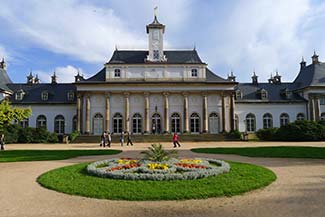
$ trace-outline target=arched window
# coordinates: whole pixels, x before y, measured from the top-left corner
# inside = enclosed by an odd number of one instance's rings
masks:
[[[249,132],[255,132],[256,128],[256,119],[254,114],[251,113],[247,115],[246,118],[246,131]]]
[[[123,118],[121,114],[120,113],[116,113],[113,117],[113,132],[116,133],[121,133],[122,131],[123,122]]]
[[[198,114],[196,113],[192,113],[194,114],[191,114],[190,118],[190,122],[191,126],[190,124],[191,129],[191,133],[199,133],[200,131],[200,118]]]
[[[171,116],[171,132],[175,133],[179,133],[180,131],[180,115],[177,113],[173,113]]]
[[[29,119],[27,118],[21,121],[19,121],[19,125],[24,128],[29,127]]]
[[[77,126],[78,122],[77,117],[78,116],[74,115],[72,121],[72,131],[77,131]]]
[[[272,128],[273,126],[273,119],[271,114],[269,113],[267,113],[263,115],[263,128],[265,129]]]
[[[47,127],[47,120],[46,116],[42,115],[39,115],[36,120],[36,127],[38,128],[42,127],[46,129]]]
[[[325,121],[325,112],[321,113],[320,119],[321,121]]]
[[[142,133],[142,116],[138,113],[137,113],[133,115],[133,133],[137,134]]]
[[[214,112],[210,114],[209,117],[209,132],[212,134],[218,134],[220,130],[219,129],[219,117],[217,113]]]
[[[298,113],[296,119],[298,121],[306,120],[305,119],[305,115],[302,113]]]
[[[284,126],[288,124],[289,122],[289,115],[286,113],[282,113],[280,116],[280,126]]]
[[[161,131],[161,118],[159,114],[158,113],[154,113],[152,116],[152,133],[155,134],[159,134]]]
[[[65,120],[63,116],[62,115],[58,115],[55,117],[54,124],[54,129],[55,133],[60,134],[64,134],[65,132]]]

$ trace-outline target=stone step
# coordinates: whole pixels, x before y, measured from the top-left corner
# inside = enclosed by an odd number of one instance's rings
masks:
[[[190,141],[194,142],[199,141],[223,141],[227,138],[222,134],[185,134],[183,135],[179,135],[179,140],[182,141]],[[172,135],[132,135],[132,141],[135,142],[168,142],[172,141]],[[73,143],[99,143],[100,141],[100,136],[96,135],[79,135]],[[112,142],[119,142],[119,135],[113,135],[112,138]],[[125,139],[126,141],[126,137],[125,135]]]

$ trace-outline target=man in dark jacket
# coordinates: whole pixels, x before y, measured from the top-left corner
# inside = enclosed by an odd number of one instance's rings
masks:
[[[131,146],[133,146],[133,143],[132,142],[130,133],[128,131],[127,136],[127,147],[130,143]]]
[[[4,137],[5,137],[3,132],[1,132],[0,139],[0,147],[1,145],[0,150],[4,150]]]

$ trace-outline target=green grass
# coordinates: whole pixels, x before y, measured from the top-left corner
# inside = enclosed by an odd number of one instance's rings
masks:
[[[255,157],[265,157],[288,158],[308,158],[321,159],[325,159],[325,148],[321,147],[296,147],[280,146],[278,147],[256,147],[234,148],[202,148],[192,149],[191,151],[198,153],[221,154],[232,154],[244,156]]]
[[[268,169],[255,165],[232,162],[230,162],[231,170],[229,173],[197,180],[158,181],[142,181],[120,180],[102,178],[88,175],[85,171],[87,164],[84,163],[60,168],[50,171],[38,177],[37,181],[44,187],[57,191],[73,195],[77,195],[94,198],[118,200],[144,201],[153,200],[173,200],[200,199],[212,197],[229,196],[236,195],[266,186],[276,180],[276,175]]]
[[[80,156],[103,155],[111,155],[120,153],[122,151],[116,150],[9,150],[7,151],[0,151],[0,162],[7,162],[30,161],[39,161],[56,160],[60,160],[67,159]]]

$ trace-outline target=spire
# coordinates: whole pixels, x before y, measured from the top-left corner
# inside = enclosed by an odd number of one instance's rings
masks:
[[[38,75],[37,73],[34,79],[34,83],[37,84],[41,83],[40,82],[40,78],[39,80]]]
[[[57,78],[55,70],[53,74],[51,77],[51,83],[53,84],[57,84]]]
[[[3,57],[0,63],[0,69],[2,69],[6,70],[6,63],[4,57]]]
[[[319,62],[318,57],[320,56],[317,55],[315,49],[314,51],[314,55],[310,58],[312,58],[312,63],[314,64],[318,64]]]
[[[301,59],[300,66],[301,66],[300,69],[302,69],[306,67],[306,63],[303,56],[302,57],[302,61]]]
[[[79,69],[78,68],[77,75],[75,77],[75,82],[78,82],[84,80],[83,75],[80,75]]]
[[[232,69],[229,76],[228,74],[228,79],[229,81],[236,82],[236,76],[234,76],[233,71]]]
[[[30,72],[28,76],[27,77],[27,84],[34,84],[34,80],[35,82],[34,77],[32,73],[32,70],[30,70]]]
[[[151,28],[162,29],[162,30],[164,34],[165,27],[166,26],[162,24],[158,21],[157,14],[158,7],[156,6],[154,9],[154,18],[153,22],[146,26],[147,33],[149,33],[149,29]]]
[[[258,77],[255,72],[255,68],[253,71],[252,82],[253,85],[257,85],[258,83]]]
[[[276,74],[273,78],[273,83],[276,84],[281,84],[281,76],[279,74],[277,68],[276,70]]]
[[[270,78],[268,80],[269,83],[273,83],[273,75],[271,71]]]

